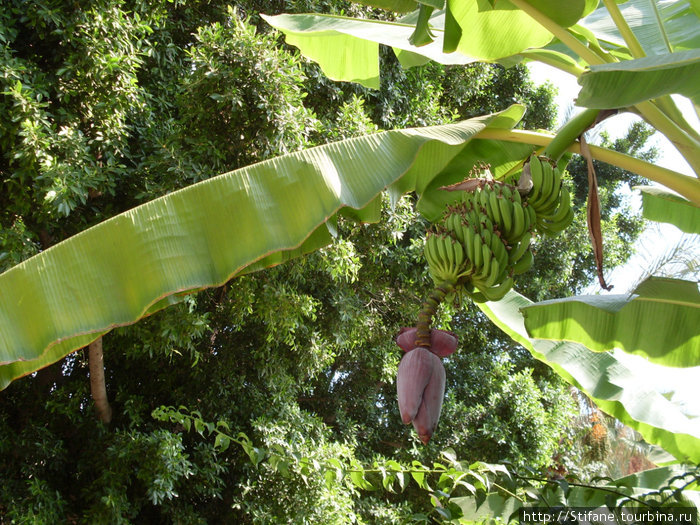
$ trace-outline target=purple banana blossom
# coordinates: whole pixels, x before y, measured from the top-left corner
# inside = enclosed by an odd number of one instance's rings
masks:
[[[406,352],[398,366],[397,385],[398,402],[402,420],[406,424],[412,423],[422,442],[426,445],[433,434],[438,422],[443,401],[445,385],[445,370],[440,357],[425,348],[418,347]]]

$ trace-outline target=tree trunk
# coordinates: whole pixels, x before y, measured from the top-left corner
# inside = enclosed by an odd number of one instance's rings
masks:
[[[104,371],[102,341],[101,337],[89,344],[88,350],[89,369],[91,393],[97,412],[98,418],[101,422],[106,424],[110,423],[112,416],[112,410],[107,398]]]

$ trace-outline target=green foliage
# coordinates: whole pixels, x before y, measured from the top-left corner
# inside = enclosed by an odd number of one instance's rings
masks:
[[[470,307],[454,317],[453,327],[464,343],[448,363],[448,397],[439,431],[430,447],[424,449],[397,416],[394,378],[401,353],[391,340],[399,327],[412,324],[430,283],[422,258],[423,223],[411,194],[391,206],[382,195],[380,223],[366,226],[340,218],[336,240],[319,252],[194,295],[131,326],[119,328],[104,337],[107,389],[115,417],[108,428],[94,420],[87,378],[87,358],[82,350],[13,384],[0,394],[0,514],[18,523],[205,523],[333,522],[396,523],[453,517],[461,512],[451,498],[486,491],[504,470],[476,461],[547,467],[573,407],[560,380]],[[272,9],[269,3],[240,2],[236,12],[219,3],[78,1],[74,6],[16,1],[0,12],[0,120],[8,125],[0,130],[0,269],[4,270],[62,240],[135,205],[243,165],[302,148],[391,128],[433,124],[504,109],[517,100],[531,105],[527,126],[550,127],[551,89],[534,90],[521,67],[506,70],[490,64],[458,68],[429,64],[403,70],[389,51],[380,52],[385,74],[378,91],[333,84],[259,23],[258,11]],[[585,285],[588,273],[571,271],[564,286],[559,268],[572,267],[585,235],[580,231],[558,245],[539,248],[550,265],[542,278],[526,274],[518,286],[558,293]],[[369,13],[364,8],[326,1],[275,4],[279,10]],[[454,310],[440,310],[437,323],[445,327]],[[190,407],[175,411],[151,413],[160,406]]]

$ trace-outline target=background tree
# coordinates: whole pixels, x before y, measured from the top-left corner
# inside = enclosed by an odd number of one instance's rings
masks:
[[[253,466],[242,450],[232,447],[222,453],[213,443],[179,425],[154,420],[150,413],[160,405],[185,406],[271,447],[321,460],[340,457],[366,462],[379,458],[429,461],[439,449],[451,445],[461,457],[546,467],[574,406],[560,380],[492,326],[480,312],[470,307],[453,320],[462,348],[448,362],[448,396],[438,434],[427,448],[419,447],[409,428],[401,425],[395,406],[394,374],[401,354],[392,339],[399,327],[411,324],[430,285],[422,256],[423,223],[410,195],[391,208],[385,198],[381,222],[369,226],[341,220],[337,241],[320,252],[195,295],[132,326],[117,329],[104,337],[106,386],[114,416],[108,426],[95,420],[88,382],[85,349],[0,392],[0,513],[10,522],[166,523],[170,522],[311,523],[404,523],[410,515],[431,505],[415,487],[402,495],[362,493],[341,483],[328,485],[311,476],[289,480]],[[2,75],[0,79],[0,261],[3,271],[39,251],[135,205],[228,170],[294,150],[387,128],[436,124],[505,108],[515,101],[529,103],[532,127],[552,126],[551,88],[533,88],[522,67],[508,70],[488,64],[456,69],[432,64],[403,71],[389,52],[382,55],[387,74],[379,91],[332,83],[257,23],[258,4],[241,2],[235,11],[220,3],[104,2],[11,3],[0,15]],[[572,266],[579,243],[544,244],[538,252],[554,269],[526,275],[517,286],[554,293],[562,289],[556,264]],[[292,3],[276,5],[275,11],[368,10],[341,3]],[[570,271],[569,289],[584,286],[591,273]],[[468,92],[454,88],[473,78],[480,89]]]

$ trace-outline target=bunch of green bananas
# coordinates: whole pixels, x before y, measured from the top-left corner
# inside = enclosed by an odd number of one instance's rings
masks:
[[[536,215],[536,226],[538,231],[544,234],[552,236],[556,235],[570,225],[574,218],[571,202],[570,192],[562,183],[560,171],[554,162],[546,158],[532,155],[529,162],[529,168],[532,181],[532,189],[528,197],[528,202],[532,207]]]
[[[461,202],[448,207],[436,231],[429,232],[426,237],[425,254],[432,277],[437,284],[449,282],[459,290],[464,290],[476,300],[499,300],[513,286],[512,276],[528,270],[532,263],[532,253],[529,249],[531,232],[536,216],[522,200],[516,188],[505,183],[483,179],[471,190],[463,193]]]

